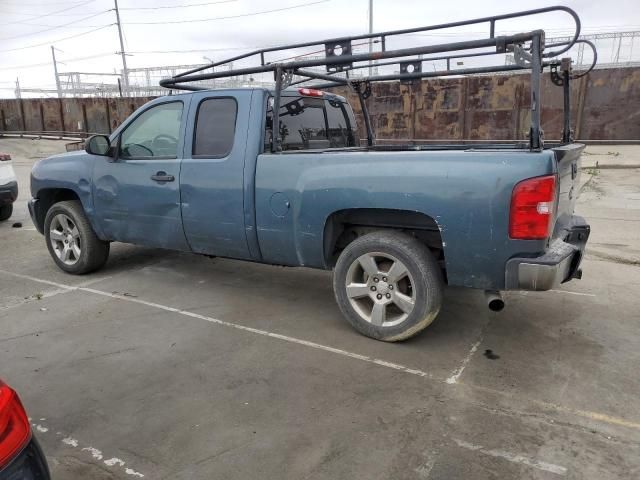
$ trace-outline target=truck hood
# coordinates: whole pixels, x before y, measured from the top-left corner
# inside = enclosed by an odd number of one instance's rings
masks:
[[[79,151],[66,152],[49,156],[40,160],[36,164],[41,162],[54,161],[61,159],[80,157],[84,156],[88,157],[89,155],[83,150],[77,150]]]
[[[74,191],[86,189],[90,185],[93,168],[93,164],[95,157],[83,151],[74,151],[51,156],[40,160],[32,166],[31,177],[31,192],[33,197],[37,197],[40,190],[48,188],[66,188]]]

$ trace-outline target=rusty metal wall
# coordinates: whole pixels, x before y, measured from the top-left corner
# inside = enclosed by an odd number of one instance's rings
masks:
[[[70,134],[110,133],[135,110],[152,98],[76,98],[54,99],[0,99],[0,131],[15,132],[66,132]]]
[[[410,85],[393,82],[374,84],[372,98],[367,100],[376,134],[379,139],[454,140],[502,140],[525,139],[529,129],[530,109],[530,75],[499,75],[425,80]],[[640,140],[640,67],[597,70],[572,83],[572,122],[577,138],[585,140]],[[68,99],[44,99],[0,100],[0,131],[25,132],[70,132],[75,134],[110,133],[131,113],[151,98],[72,98]],[[544,74],[542,88],[542,125],[547,139],[560,139],[562,127],[562,89],[552,84],[548,75]],[[348,97],[358,116],[361,137],[365,136],[357,95],[345,88],[337,88],[337,92]]]
[[[530,76],[526,74],[514,75],[500,75],[428,80],[405,85],[398,82],[374,84],[372,97],[367,101],[377,138],[385,139],[456,140],[504,140],[525,139],[528,133],[530,118]],[[588,140],[640,140],[640,68],[599,69],[573,82],[571,91],[572,123],[577,138]],[[562,130],[563,118],[563,103],[562,88],[553,85],[547,73],[542,81],[542,125],[547,139],[560,139]],[[346,88],[335,88],[336,92],[346,96],[354,107],[358,116],[361,138],[366,137],[357,97]]]

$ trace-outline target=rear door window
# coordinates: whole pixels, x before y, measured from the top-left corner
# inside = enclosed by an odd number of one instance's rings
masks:
[[[192,157],[221,158],[227,156],[231,151],[234,141],[237,113],[237,103],[235,99],[231,98],[210,98],[202,101],[199,105],[196,119],[196,123],[192,153]]]

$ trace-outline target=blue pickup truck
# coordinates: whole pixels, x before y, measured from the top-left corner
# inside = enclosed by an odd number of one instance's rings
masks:
[[[86,151],[66,153],[39,161],[32,170],[30,212],[56,264],[67,273],[82,274],[97,270],[107,262],[110,242],[115,241],[278,265],[334,270],[334,295],[343,314],[358,332],[388,342],[409,338],[433,322],[441,307],[445,284],[487,290],[489,308],[502,309],[501,290],[547,290],[581,275],[580,264],[590,227],[573,212],[580,178],[580,155],[584,146],[570,141],[550,147],[529,143],[525,148],[517,145],[361,145],[352,109],[341,95],[296,85],[281,89],[245,88],[194,91],[157,98],[139,109],[109,136],[97,135],[87,140]]]

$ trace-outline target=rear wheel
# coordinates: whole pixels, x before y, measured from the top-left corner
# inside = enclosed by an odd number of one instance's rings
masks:
[[[0,207],[0,221],[4,221],[10,218],[13,212],[13,204],[7,204],[9,205],[4,205]]]
[[[66,272],[74,274],[85,274],[96,270],[102,267],[108,259],[109,249],[109,243],[101,240],[97,237],[90,224],[79,201],[63,201],[53,205],[47,213],[44,224],[47,247],[55,263]]]
[[[395,231],[379,231],[362,236],[348,245],[339,257],[334,274],[334,292],[341,311],[354,328],[365,335],[382,341],[400,341],[415,335],[429,325],[436,317],[441,307],[443,292],[443,281],[439,266],[428,248],[414,237]]]

